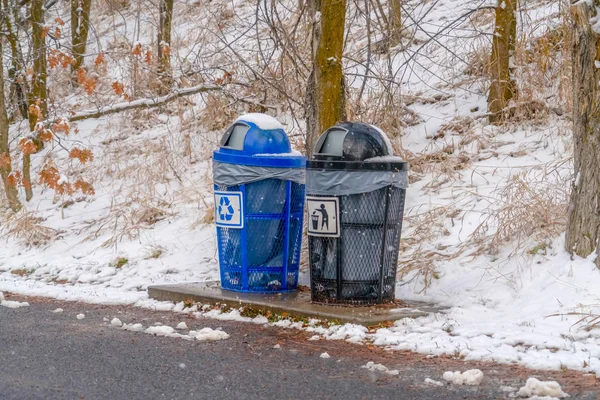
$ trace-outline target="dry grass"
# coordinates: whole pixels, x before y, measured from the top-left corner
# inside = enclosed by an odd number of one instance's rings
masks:
[[[435,247],[435,243],[439,238],[449,236],[450,232],[445,226],[447,221],[453,221],[461,213],[453,206],[443,206],[434,208],[423,213],[411,214],[409,209],[405,220],[407,225],[415,228],[410,231],[409,236],[404,236],[400,244],[400,252],[398,268],[398,275],[401,279],[410,274],[416,273],[411,280],[419,276],[422,280],[422,292],[426,291],[433,279],[439,278],[439,266],[444,262],[456,257],[458,253],[458,249],[442,246]]]
[[[413,98],[405,98],[399,94],[391,95],[378,91],[370,91],[365,97],[365,99],[358,99],[358,94],[356,90],[352,90],[350,98],[347,105],[348,120],[358,120],[378,126],[392,138],[400,137],[402,133],[403,128],[416,125],[423,122],[422,118],[414,111],[404,105],[407,100],[409,101]]]
[[[234,119],[239,115],[239,110],[222,94],[210,94],[206,96],[205,107],[200,117],[200,123],[211,131],[222,130],[229,126]]]
[[[13,238],[21,242],[28,247],[41,247],[57,239],[60,234],[58,230],[42,225],[43,219],[34,215],[33,213],[23,211],[10,217],[6,222],[4,229],[4,233],[6,237]]]
[[[121,203],[112,202],[107,215],[99,219],[86,221],[86,231],[89,233],[85,240],[95,240],[106,235],[107,239],[103,241],[102,247],[118,247],[118,245],[123,239],[132,240],[137,239],[142,231],[150,229],[158,222],[174,214],[169,208],[169,204],[159,203],[153,203],[154,199],[139,199],[134,203],[129,202]]]
[[[570,193],[569,189],[570,178],[561,176],[555,168],[549,171],[535,171],[525,172],[515,176],[503,187],[496,191],[491,207],[483,211],[484,218],[471,237],[471,241],[483,251],[495,254],[501,247],[510,242],[514,244],[515,253],[533,242],[550,244],[551,240],[557,237],[565,229],[567,216],[567,209]]]
[[[490,195],[483,195],[473,192],[467,187],[456,187],[452,194],[453,204],[435,207],[421,213],[418,208],[408,210],[405,217],[406,225],[401,243],[398,270],[399,278],[411,277],[411,281],[418,278],[424,292],[440,274],[440,267],[450,261],[466,256],[473,257],[484,254],[494,255],[511,242],[512,251],[508,258],[532,255],[550,246],[553,240],[565,230],[571,176],[567,173],[568,161],[561,161],[545,166],[531,169],[513,177]],[[446,237],[451,235],[449,228],[461,223],[465,215],[460,206],[463,200],[468,200],[472,203],[489,204],[479,211],[482,215],[481,222],[473,232],[464,241],[451,245],[441,245]]]

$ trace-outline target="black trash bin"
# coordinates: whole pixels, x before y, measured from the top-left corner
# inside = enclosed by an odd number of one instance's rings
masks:
[[[384,133],[374,126],[362,123],[343,122],[329,129],[318,139],[312,159],[307,164],[307,201],[310,269],[311,277],[311,297],[314,302],[365,305],[394,301],[398,254],[405,200],[405,193],[408,186],[408,164],[393,155],[393,149]]]

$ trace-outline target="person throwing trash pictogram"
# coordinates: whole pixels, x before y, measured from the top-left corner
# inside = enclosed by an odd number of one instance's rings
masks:
[[[324,204],[320,204],[320,209],[315,210],[315,212],[320,212],[322,215],[322,220],[321,229],[322,231],[325,227],[326,225],[326,229],[329,230],[329,223],[328,225],[329,220],[329,216],[327,212]]]

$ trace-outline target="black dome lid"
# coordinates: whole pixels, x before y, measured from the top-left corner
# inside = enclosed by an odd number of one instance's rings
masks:
[[[371,125],[360,122],[342,122],[330,128],[318,139],[314,152],[313,159],[318,160],[323,160],[327,159],[331,160],[350,161],[363,161],[372,158],[392,155],[382,132]]]

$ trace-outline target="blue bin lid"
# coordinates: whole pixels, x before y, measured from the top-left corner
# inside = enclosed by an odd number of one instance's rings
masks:
[[[222,138],[219,149],[214,151],[213,160],[233,164],[285,168],[304,168],[306,163],[306,157],[298,153],[292,152],[289,140],[281,124],[274,118],[265,114],[253,113],[240,116],[225,133]]]

